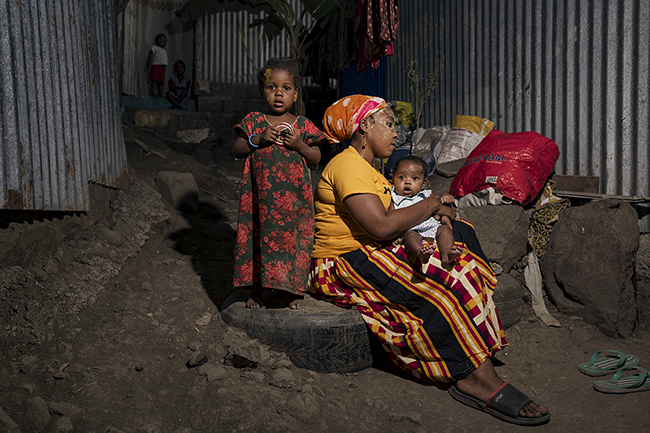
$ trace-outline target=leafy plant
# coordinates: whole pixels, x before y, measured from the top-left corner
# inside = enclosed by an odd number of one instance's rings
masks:
[[[262,27],[263,34],[269,42],[281,35],[284,29],[290,46],[291,57],[299,63],[304,63],[308,49],[322,38],[328,36],[317,30],[323,29],[341,8],[337,0],[302,0],[303,10],[298,17],[292,6],[285,0],[195,0],[190,2],[182,9],[176,13],[181,21],[195,20],[205,15],[224,12],[239,12],[244,11],[252,14],[264,12],[264,16],[256,19],[251,23],[250,27]],[[299,92],[299,98],[296,104],[298,113],[304,115],[304,107],[302,101],[302,94]],[[313,18],[312,24],[308,27],[302,24],[307,13]],[[257,67],[253,62],[249,54],[242,35],[242,40],[250,62],[257,71]]]
[[[419,129],[423,107],[428,98],[431,96],[437,87],[437,81],[438,75],[434,73],[430,73],[427,75],[428,81],[422,84],[427,86],[421,90],[420,86],[424,78],[421,73],[421,69],[415,67],[416,61],[411,59],[407,70],[405,71],[410,82],[410,90],[415,93],[417,105],[414,113],[411,113],[412,120],[415,124],[415,132]]]

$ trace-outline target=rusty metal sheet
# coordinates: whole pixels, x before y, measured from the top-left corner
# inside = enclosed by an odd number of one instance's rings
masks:
[[[72,0],[32,0],[8,1],[0,0],[0,97],[3,102],[0,108],[0,135],[3,139],[0,155],[0,209],[89,211],[88,182],[93,181],[112,187],[123,186],[126,170],[126,155],[120,122],[113,4],[112,0],[90,0],[83,2]]]

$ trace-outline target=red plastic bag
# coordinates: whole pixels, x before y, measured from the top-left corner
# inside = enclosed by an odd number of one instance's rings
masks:
[[[492,186],[496,188],[505,196],[523,205],[527,204],[532,201],[543,187],[555,164],[559,155],[558,145],[551,140],[534,131],[507,133],[495,129],[488,134],[470,154],[455,177],[450,188],[450,193],[455,197],[460,197]]]

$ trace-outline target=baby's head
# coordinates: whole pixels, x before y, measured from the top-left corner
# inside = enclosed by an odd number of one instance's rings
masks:
[[[155,37],[155,41],[156,45],[162,48],[166,47],[167,39],[165,34],[159,34]]]
[[[427,165],[425,161],[418,157],[413,155],[409,155],[400,159],[395,163],[394,170],[393,184],[396,194],[407,197],[413,197],[421,191],[426,182],[425,178],[427,170]]]

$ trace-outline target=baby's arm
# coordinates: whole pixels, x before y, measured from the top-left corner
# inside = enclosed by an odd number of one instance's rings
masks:
[[[150,49],[148,56],[145,70],[149,70],[151,66],[151,63],[153,55],[153,51],[151,50]]]

